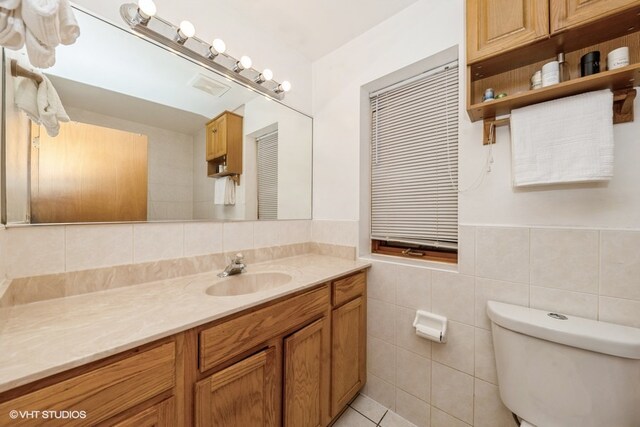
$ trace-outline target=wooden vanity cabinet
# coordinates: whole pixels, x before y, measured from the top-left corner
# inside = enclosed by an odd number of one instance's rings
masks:
[[[277,374],[276,363],[276,349],[271,347],[230,366],[197,383],[195,387],[195,427],[234,426],[255,426],[274,427],[278,426],[277,407],[279,402],[276,378]]]
[[[175,402],[175,398],[172,397],[161,402],[139,412],[131,416],[129,416],[113,425],[113,427],[172,427],[176,425]]]
[[[366,283],[365,273],[361,272],[349,277],[333,282],[332,338],[331,375],[332,417],[338,415],[342,410],[364,385],[366,381],[366,295],[365,287]]]
[[[0,425],[12,410],[86,411],[86,417],[45,423],[52,426],[183,427],[281,426],[294,427],[326,427],[342,412],[365,383],[366,319],[366,274],[362,271],[235,314],[140,347],[0,394]],[[44,425],[26,418],[13,420],[11,425]]]
[[[228,111],[226,111],[209,121],[206,125],[206,158],[208,165],[208,176],[221,176],[242,173],[243,139],[243,117]],[[226,172],[218,172],[217,165],[226,165]]]
[[[526,45],[538,40],[549,37],[549,0],[467,0],[467,62],[472,63],[494,55]]]
[[[607,16],[623,12],[627,9],[640,4],[639,0],[550,0],[550,10],[551,32],[553,33],[597,20]]]
[[[287,427],[320,427],[328,425],[331,419],[329,411],[330,375],[330,340],[329,317],[325,316],[284,339],[284,372],[283,425]]]

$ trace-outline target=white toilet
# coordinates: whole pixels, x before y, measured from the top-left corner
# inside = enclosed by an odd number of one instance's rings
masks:
[[[500,395],[506,407],[523,420],[522,426],[534,425],[538,427],[640,427],[640,329],[628,327],[497,302],[489,301],[487,307],[488,316],[491,320]]]

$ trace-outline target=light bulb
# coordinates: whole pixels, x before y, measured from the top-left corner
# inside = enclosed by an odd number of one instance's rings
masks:
[[[264,69],[261,75],[263,76],[264,81],[271,81],[273,78],[273,72],[269,69]]]
[[[185,37],[181,37],[183,38],[189,38],[194,36],[195,34],[195,29],[194,25],[190,22],[186,20],[185,20],[180,23],[179,30],[180,35]]]
[[[252,62],[251,58],[245,55],[241,57],[239,62],[243,69],[247,69],[251,68],[252,64]]]
[[[279,87],[285,92],[289,92],[291,89],[291,83],[288,81],[283,81],[280,85]]]
[[[213,50],[219,54],[224,53],[226,50],[226,45],[224,41],[221,39],[217,38],[213,40],[212,45]]]
[[[157,9],[155,3],[151,0],[139,0],[138,3],[138,8],[140,12],[148,18],[148,17],[152,17],[156,15]]]

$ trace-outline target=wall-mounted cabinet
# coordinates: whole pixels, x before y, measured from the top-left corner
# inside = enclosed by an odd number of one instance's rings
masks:
[[[206,125],[206,158],[208,165],[208,176],[213,177],[218,177],[230,175],[238,175],[242,173],[243,164],[242,160],[243,152],[243,117],[234,113],[227,111],[210,120]]]
[[[640,0],[467,0],[467,110],[472,122],[510,113],[512,109],[594,90],[608,89],[627,93],[640,83]],[[570,76],[570,80],[540,89],[530,90],[530,77],[546,63],[555,60],[558,53],[564,53]],[[601,73],[581,78],[580,69],[580,58],[589,51],[601,51]],[[614,70],[607,70],[606,56],[609,52],[623,46],[629,47],[630,66]],[[614,111],[625,110],[624,119],[616,118],[618,122],[632,120],[633,114],[628,114],[633,98],[618,95]],[[487,88],[493,89],[495,94],[506,93],[504,98],[483,102],[483,94]]]
[[[550,4],[551,32],[554,33],[579,25],[606,17],[617,13],[624,12],[631,7],[638,4],[638,0],[549,0]]]
[[[549,36],[549,7],[548,0],[467,0],[467,59],[470,63],[502,52],[520,47]]]

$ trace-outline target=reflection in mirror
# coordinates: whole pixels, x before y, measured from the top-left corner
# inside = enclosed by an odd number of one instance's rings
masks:
[[[5,50],[5,65],[6,211],[7,223],[55,223],[176,220],[307,219],[311,217],[311,171],[312,125],[311,118],[257,93],[142,38],[82,11],[75,10],[82,33],[76,44],[58,48],[56,65],[44,72],[58,93],[70,121],[61,124],[58,136],[51,136],[43,126],[31,122],[26,114],[15,106],[20,95],[19,83],[24,77],[12,76],[10,64],[13,58],[25,71],[32,70],[24,53]]]

